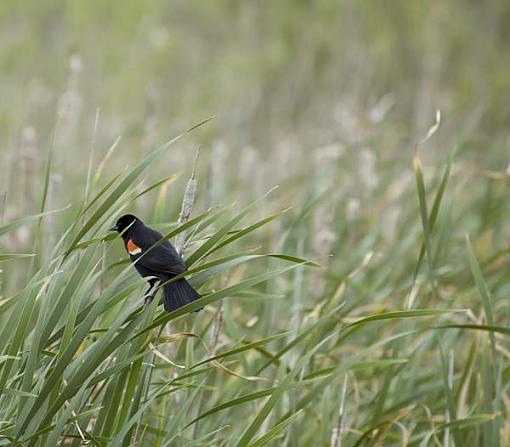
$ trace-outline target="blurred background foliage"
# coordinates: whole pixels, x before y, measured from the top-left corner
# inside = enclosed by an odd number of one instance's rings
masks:
[[[96,146],[96,159],[121,135],[123,148],[111,160],[112,171],[134,161],[154,146],[202,117],[216,115],[215,123],[197,137],[205,145],[204,158],[216,159],[239,176],[224,175],[221,193],[228,201],[241,191],[259,193],[268,185],[309,175],[310,161],[324,156],[317,148],[333,145],[359,164],[367,164],[359,148],[367,148],[376,164],[409,159],[416,141],[420,140],[433,121],[436,108],[443,112],[443,124],[437,138],[428,145],[424,158],[433,162],[444,161],[447,149],[460,142],[468,155],[494,170],[507,163],[510,82],[508,32],[510,8],[505,0],[477,1],[350,1],[209,2],[191,1],[87,1],[59,2],[44,0],[36,2],[4,2],[0,7],[0,54],[3,100],[0,105],[0,134],[4,163],[9,167],[0,185],[12,198],[36,196],[31,178],[41,173],[46,151],[55,137],[55,163],[54,189],[59,202],[67,204],[84,178],[90,147]],[[161,166],[165,172],[180,169],[194,147],[189,143],[187,149],[170,152]],[[340,165],[333,182],[338,187],[348,183]],[[100,112],[97,130],[93,131],[97,108]],[[292,196],[297,189],[289,185],[285,194]],[[207,180],[213,182],[214,168]]]
[[[406,147],[426,131],[437,107],[445,113],[447,126],[459,132],[467,126],[472,137],[500,136],[509,120],[508,29],[510,10],[505,0],[492,0],[483,4],[475,1],[394,1],[390,3],[370,0],[360,2],[321,0],[316,1],[246,2],[224,1],[209,2],[189,1],[102,2],[97,0],[65,2],[42,0],[35,5],[31,2],[4,2],[1,8],[1,63],[3,87],[1,122],[6,147],[19,140],[21,126],[33,125],[42,144],[48,142],[54,127],[60,97],[71,88],[75,96],[67,100],[75,115],[71,144],[89,141],[96,108],[102,108],[98,142],[106,144],[120,133],[134,149],[146,148],[195,119],[197,114],[218,116],[205,139],[220,138],[234,145],[255,145],[263,154],[282,141],[293,138],[302,145],[320,145],[339,140],[356,141],[378,116],[375,107],[384,97],[392,128],[386,151]],[[68,62],[74,56],[75,64]]]

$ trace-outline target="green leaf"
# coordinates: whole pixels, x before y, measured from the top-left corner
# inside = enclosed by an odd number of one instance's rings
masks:
[[[213,252],[225,246],[230,244],[236,240],[254,231],[286,213],[290,208],[287,208],[262,219],[255,223],[241,230],[236,231],[233,235],[222,242],[215,247],[211,252]]]
[[[372,315],[358,320],[347,325],[346,325],[344,329],[350,328],[362,325],[369,322],[376,321],[396,319],[407,318],[414,318],[428,316],[432,316],[448,314],[453,313],[464,312],[468,312],[468,309],[414,309],[416,310],[404,311],[397,311],[378,314]]]
[[[3,261],[7,261],[15,259],[19,259],[23,258],[36,256],[36,254],[32,253],[34,254],[0,254],[0,262]]]
[[[446,423],[442,424],[435,428],[431,431],[425,436],[420,444],[420,447],[426,447],[431,439],[436,433],[441,431],[447,428],[462,428],[474,426],[479,425],[492,420],[498,415],[494,414],[476,414],[471,416]]]
[[[58,213],[64,211],[70,207],[65,207],[58,209],[54,210],[45,212],[43,212],[25,217],[6,225],[0,226],[0,236],[16,229],[27,224],[37,221],[42,217],[52,214]]]
[[[455,150],[450,153],[448,161],[444,169],[442,177],[437,191],[434,200],[432,208],[430,215],[428,219],[428,226],[431,232],[434,230],[439,212],[440,207],[449,178]],[[421,244],[418,260],[415,269],[413,277],[413,284],[416,279],[425,253],[425,243]]]
[[[335,335],[333,334],[327,337],[306,353],[297,361],[295,366],[285,376],[280,382],[271,395],[269,399],[257,413],[255,417],[247,428],[245,429],[241,438],[236,445],[239,447],[243,447],[247,446],[266,418],[273,409],[277,403],[283,396],[284,393],[289,389],[292,382],[295,377],[304,366],[319,349]]]
[[[422,226],[429,271],[429,277],[431,285],[437,295],[433,265],[433,259],[429,221],[429,218],[427,208],[426,191],[423,176],[421,161],[418,152],[416,152],[413,161],[419,200],[421,221],[422,221]]]
[[[261,447],[267,444],[267,443],[275,438],[284,430],[288,427],[289,424],[293,422],[296,418],[302,414],[302,410],[299,411],[291,415],[274,426],[267,432],[262,436],[255,441],[249,444],[248,447]]]
[[[278,334],[259,340],[253,342],[247,343],[243,345],[229,350],[215,355],[199,362],[194,364],[190,369],[190,370],[207,363],[224,358],[259,347],[281,338],[288,335],[290,333],[288,332]]]
[[[190,266],[203,257],[214,248],[229,231],[233,228],[246,216],[254,209],[257,204],[271,193],[276,188],[273,188],[246,208],[223,226],[217,231],[186,259],[188,266]]]
[[[434,327],[433,329],[457,329],[476,330],[483,331],[500,333],[506,335],[510,335],[510,328],[506,327],[498,326],[483,325],[469,324],[448,324]]]

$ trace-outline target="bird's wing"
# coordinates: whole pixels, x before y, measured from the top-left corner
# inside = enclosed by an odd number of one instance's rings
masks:
[[[143,236],[136,235],[131,238],[132,242],[141,248],[140,257],[137,263],[147,269],[159,274],[166,274],[174,276],[178,275],[186,271],[184,263],[174,247],[167,241],[151,249],[154,244],[162,238],[161,234],[153,230],[146,228],[150,231],[144,232]],[[144,252],[150,250],[146,253]]]

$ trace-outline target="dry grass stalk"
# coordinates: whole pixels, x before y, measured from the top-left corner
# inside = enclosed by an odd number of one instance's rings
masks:
[[[453,384],[454,364],[454,352],[450,348],[448,355],[448,387],[452,392],[453,388]],[[448,447],[450,444],[450,430],[447,426],[444,431],[443,438],[443,446]],[[448,408],[445,413],[445,423],[449,423],[451,421],[451,417]]]
[[[331,439],[331,447],[341,447],[341,438],[344,431],[344,416],[345,402],[347,387],[347,374],[344,378],[342,389],[342,393],[339,408],[337,423],[336,427],[333,429]]]

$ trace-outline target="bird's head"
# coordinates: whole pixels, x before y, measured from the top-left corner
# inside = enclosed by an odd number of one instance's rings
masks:
[[[109,228],[109,231],[115,231],[121,233],[123,236],[126,235],[128,229],[133,227],[137,222],[142,222],[136,216],[129,214],[127,214],[120,217],[117,222],[113,227]]]

